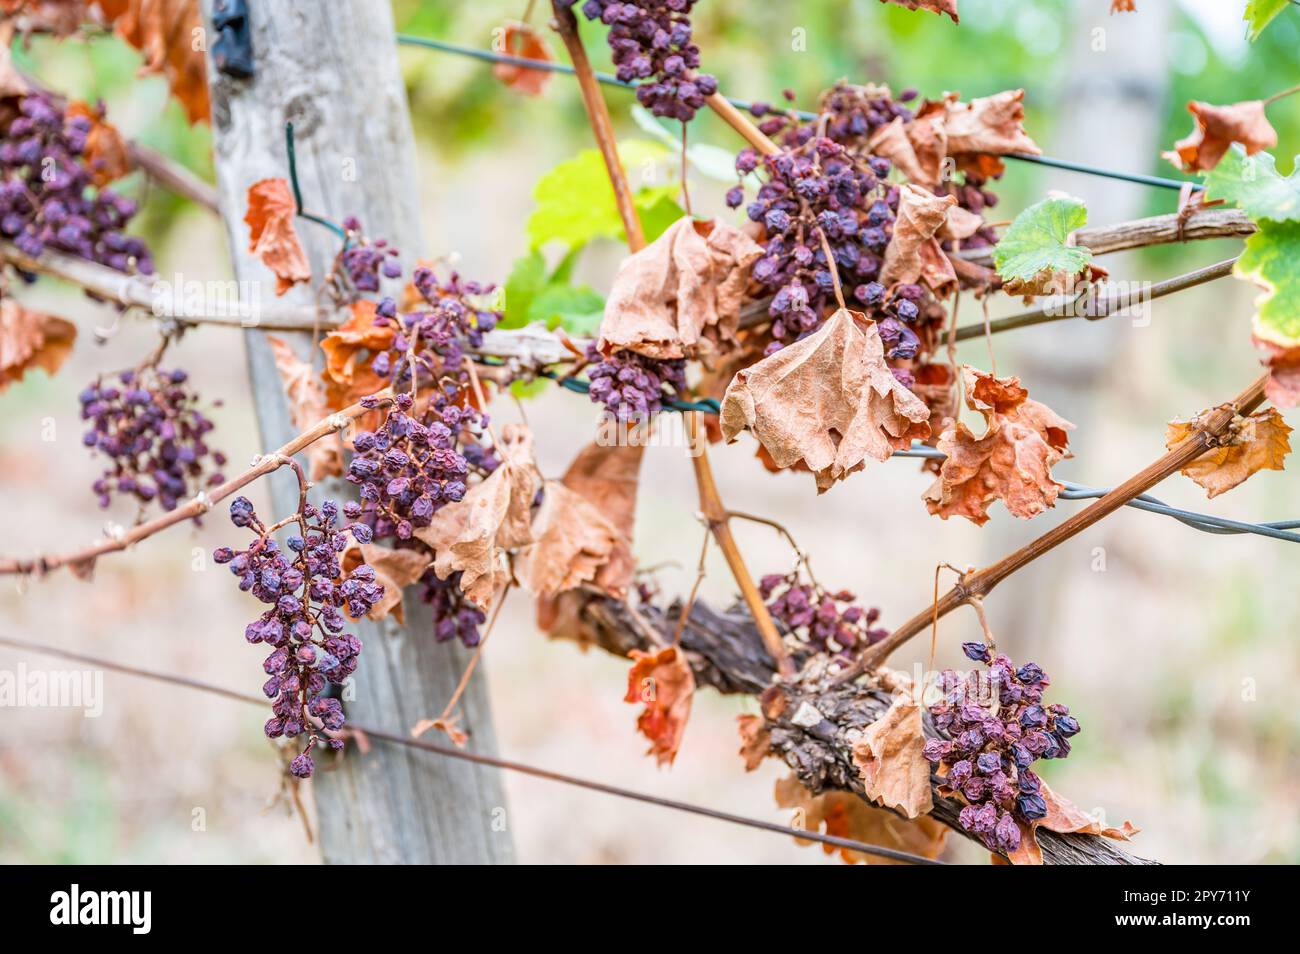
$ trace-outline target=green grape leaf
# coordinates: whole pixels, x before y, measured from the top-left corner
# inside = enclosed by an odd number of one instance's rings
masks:
[[[1091,260],[1091,251],[1084,247],[1065,244],[1069,233],[1087,223],[1087,212],[1084,203],[1078,199],[1050,197],[1027,208],[1016,217],[993,250],[993,258],[998,274],[1005,281],[1030,281],[1042,271],[1062,271],[1072,275],[1080,272]]]
[[[543,377],[538,377],[530,381],[515,381],[511,383],[510,389],[513,396],[522,400],[530,400],[539,396],[546,391],[551,383],[550,379]]]
[[[1254,328],[1256,336],[1285,347],[1300,344],[1300,221],[1278,222],[1264,220],[1259,223],[1259,230],[1248,239],[1243,252],[1234,267],[1234,276],[1251,281],[1265,289],[1265,293],[1257,298]]]
[[[503,318],[497,326],[506,329],[523,327],[529,323],[528,313],[533,301],[548,283],[545,259],[540,251],[534,250],[515,261],[505,283],[504,308]]]
[[[529,322],[537,321],[544,322],[549,329],[559,326],[571,333],[586,336],[593,335],[603,316],[605,299],[588,285],[551,284],[532,300],[528,315]]]
[[[1248,23],[1248,36],[1250,41],[1254,42],[1273,19],[1289,5],[1290,0],[1249,0],[1244,11],[1243,18]]]
[[[584,149],[576,156],[557,165],[539,180],[533,194],[538,205],[528,219],[526,230],[531,248],[536,249],[551,241],[560,241],[573,250],[597,238],[624,239],[623,228],[601,154],[595,149]],[[645,217],[654,217],[656,224],[665,214],[665,203],[676,208],[675,220],[683,213],[673,200],[679,188],[674,179],[664,183],[642,185],[635,193],[634,200],[648,240],[653,240],[652,230]],[[645,179],[645,171],[670,155],[667,146],[652,141],[633,139],[618,144],[620,158],[633,184]]]
[[[1205,176],[1206,197],[1224,199],[1234,202],[1254,220],[1266,219],[1278,221],[1300,221],[1300,168],[1294,168],[1291,176],[1283,177],[1277,172],[1275,158],[1264,151],[1249,157],[1242,145],[1234,143],[1217,166]]]

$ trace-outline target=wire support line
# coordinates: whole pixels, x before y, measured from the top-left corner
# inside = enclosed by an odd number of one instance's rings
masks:
[[[519,762],[466,751],[397,733],[349,722],[350,728],[368,738],[601,793],[742,826],[917,865],[943,865],[947,863],[914,854],[837,836],[796,828],[620,787]],[[91,655],[24,640],[0,636],[0,646],[39,653],[124,674],[204,692],[231,700],[265,706],[265,699],[189,677],[141,668]]]
[[[396,33],[397,43],[466,57],[489,63],[509,65],[540,71],[573,76],[575,72],[572,66],[560,62],[539,60],[403,33]],[[1146,174],[1124,172],[1046,156],[1017,153],[1008,153],[1003,157],[1079,173],[1156,187],[1179,190],[1189,186],[1194,192],[1203,188],[1200,183]],[[594,70],[594,77],[602,84],[628,89],[635,89],[637,84],[622,80],[612,74]],[[755,104],[751,101],[726,96],[727,101],[736,108],[748,111]],[[791,111],[802,121],[818,119],[818,113],[797,109]]]

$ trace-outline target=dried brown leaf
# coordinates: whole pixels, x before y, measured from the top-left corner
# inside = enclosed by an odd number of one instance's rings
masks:
[[[889,123],[877,129],[868,142],[870,152],[888,159],[911,183],[932,188],[938,186],[942,179],[943,161],[946,155],[946,141],[941,120],[937,122],[928,116],[906,124],[900,116]]]
[[[435,729],[446,734],[451,742],[458,748],[464,748],[468,741],[468,734],[459,726],[460,714],[456,714],[447,718],[425,719],[419,720],[411,731],[411,737],[418,737],[431,729]]]
[[[351,545],[344,553],[341,560],[342,570],[346,576],[363,563],[368,565],[374,570],[377,581],[385,587],[383,595],[367,614],[367,618],[377,621],[391,614],[397,622],[404,623],[404,611],[403,594],[404,588],[418,581],[431,564],[431,556],[426,552],[413,549],[391,549],[374,544]]]
[[[294,227],[296,205],[287,181],[280,178],[268,178],[255,183],[248,189],[248,209],[245,220],[250,230],[250,250],[277,276],[276,294],[281,295],[295,284],[311,280],[311,269]]]
[[[909,818],[927,814],[934,807],[930,781],[930,763],[923,754],[925,741],[923,732],[921,710],[909,693],[900,693],[894,697],[885,713],[863,730],[852,751],[854,763],[863,781],[867,796],[888,808],[896,808]]]
[[[305,431],[329,414],[324,386],[309,363],[299,358],[288,343],[279,337],[268,335],[267,340],[286,395],[291,420],[296,430]],[[336,431],[312,443],[306,450],[309,466],[309,480],[316,481],[342,475],[344,451],[341,435]]]
[[[600,330],[599,347],[605,354],[621,349],[631,350],[657,359],[674,359],[719,353],[735,347],[737,325],[750,265],[763,253],[760,246],[741,230],[721,222],[697,221],[685,216],[667,229],[657,240],[624,261],[612,285]]]
[[[881,0],[881,2],[891,2],[912,10],[920,9],[951,17],[954,23],[959,22],[958,7],[958,0]]]
[[[1136,12],[1135,0],[1112,0],[1110,11],[1111,15],[1118,12]]]
[[[646,754],[654,754],[660,765],[672,763],[679,749],[689,716],[695,687],[694,675],[678,647],[669,646],[649,653],[634,649],[629,653],[634,663],[628,674],[628,685],[625,701],[633,704],[642,703],[645,707],[637,721],[637,728],[652,744]]]
[[[907,821],[891,811],[873,806],[852,793],[832,790],[815,797],[792,775],[775,783],[775,796],[778,806],[792,811],[792,827],[839,837],[937,859],[942,853],[949,829],[927,814]],[[823,843],[823,851],[827,854],[838,853],[843,861],[852,864],[893,865],[907,863]],[[796,837],[798,844],[807,845],[814,842]]]
[[[632,550],[640,470],[645,448],[645,443],[605,443],[595,442],[587,446],[573,461],[563,476],[562,483],[586,499],[619,531],[620,539],[596,578],[597,585],[612,596],[622,598],[633,579],[636,563]]]
[[[376,302],[363,299],[353,303],[350,317],[341,325],[326,335],[320,344],[326,360],[321,374],[325,384],[327,406],[333,410],[340,410],[387,387],[389,382],[372,370],[371,363],[374,353],[390,349],[396,329],[390,322],[387,326],[376,325]],[[382,418],[382,412],[373,411],[357,423],[365,429],[374,429]]]
[[[199,0],[95,0],[107,21],[111,22],[120,36],[144,55],[144,63],[139,71],[141,75],[160,74],[164,76],[191,124],[210,119],[210,110],[204,45],[194,42],[205,31]]]
[[[91,172],[92,182],[97,187],[103,187],[130,173],[134,166],[126,142],[116,128],[105,119],[102,108],[93,107],[83,101],[69,103],[66,115],[85,117],[91,124],[83,154],[86,165]]]
[[[887,246],[880,274],[880,281],[886,285],[923,281],[937,292],[956,282],[955,274],[934,237],[945,223],[950,209],[958,203],[953,195],[937,196],[925,189],[911,184],[901,186],[899,206],[892,239]]]
[[[743,430],[750,430],[782,470],[804,461],[814,473],[819,493],[863,466],[866,458],[884,461],[895,451],[929,435],[929,412],[923,402],[898,382],[885,362],[883,347],[874,323],[861,326],[850,311],[841,308],[812,335],[778,351],[736,374],[724,397],[720,417],[724,438],[731,442]]]
[[[766,721],[762,716],[753,714],[742,714],[737,717],[738,730],[741,738],[741,746],[739,753],[744,761],[746,772],[754,771],[771,752],[770,743],[770,733]]]
[[[1268,400],[1279,408],[1288,409],[1300,405],[1300,346],[1284,347],[1256,336],[1253,342],[1266,353],[1262,361],[1269,368],[1270,375],[1265,392]]]
[[[1013,153],[1041,154],[1041,150],[1023,128],[1024,110],[1024,89],[1009,90],[963,103],[950,96],[945,102],[944,127],[947,138],[947,151],[950,156],[975,155],[1002,156]]]
[[[1276,408],[1271,407],[1234,422],[1231,440],[1211,449],[1182,468],[1181,472],[1207,491],[1207,496],[1211,498],[1234,488],[1262,469],[1283,470],[1285,458],[1291,449],[1288,436],[1292,430]],[[1171,449],[1193,433],[1199,422],[1198,418],[1190,421],[1174,420],[1167,425],[1166,446]]]
[[[1031,400],[1017,377],[999,378],[965,365],[962,369],[967,405],[986,419],[986,433],[978,438],[963,422],[950,421],[935,446],[947,456],[940,468],[938,477],[924,495],[929,511],[945,519],[956,514],[981,525],[988,521],[988,506],[999,498],[1013,515],[1027,519],[1051,507],[1063,486],[1052,478],[1050,467],[1069,456],[1067,431],[1074,427],[1043,404]]]
[[[543,499],[532,526],[535,542],[521,550],[514,561],[515,578],[529,591],[539,596],[553,596],[595,580],[600,569],[606,564],[622,535],[601,513],[581,496],[557,481],[549,481],[545,483]]]
[[[554,59],[542,35],[525,23],[511,22],[498,29],[500,52],[514,57],[550,63]],[[533,96],[540,95],[549,83],[551,75],[549,71],[530,68],[519,64],[499,63],[493,66],[493,76],[515,91]]]
[[[9,385],[22,379],[26,372],[34,368],[40,368],[50,375],[56,373],[71,351],[76,337],[76,326],[64,319],[25,308],[15,299],[5,297],[0,300],[0,392],[4,391]]]
[[[1217,165],[1233,142],[1242,143],[1248,155],[1275,147],[1278,142],[1277,133],[1267,119],[1264,101],[1256,100],[1235,103],[1222,106],[1196,101],[1188,102],[1188,109],[1194,116],[1196,125],[1189,135],[1176,143],[1173,150],[1162,155],[1185,172],[1209,171]]]
[[[1128,841],[1141,830],[1126,821],[1118,828],[1104,826],[1102,822],[1085,813],[1069,800],[1053,791],[1046,783],[1040,780],[1040,793],[1047,806],[1047,815],[1027,825],[1023,822],[1017,821],[1021,834],[1020,846],[1014,851],[1007,854],[1011,864],[1024,865],[1043,865],[1042,851],[1036,836],[1036,830],[1042,828],[1062,834],[1081,833]]]

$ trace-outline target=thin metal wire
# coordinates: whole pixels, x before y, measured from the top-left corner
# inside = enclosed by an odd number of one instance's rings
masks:
[[[339,225],[327,219],[305,211],[297,172],[293,122],[285,122],[285,134],[288,170],[296,208],[296,215],[327,228],[343,239],[345,249],[349,240],[348,233]]]
[[[574,76],[574,67],[563,63],[530,59],[525,57],[465,46],[425,37],[399,33],[395,35],[398,43],[459,55],[490,63],[512,65],[545,72]],[[1145,174],[1123,172],[1046,156],[1017,153],[1009,153],[1006,158],[1102,177],[1162,188],[1179,190],[1188,185],[1194,191],[1204,187],[1199,183]],[[636,83],[624,81],[609,73],[594,72],[595,78],[602,84],[635,90]],[[748,111],[754,105],[751,101],[727,97],[727,101],[737,108]],[[802,120],[816,119],[819,114],[805,110],[792,110]]]
[[[917,865],[942,865],[946,863],[918,855],[854,840],[791,827],[619,787],[518,762],[466,751],[350,722],[351,728],[372,739],[573,786],[747,827]],[[84,663],[112,671],[205,692],[228,699],[263,706],[267,700],[189,677],[136,667],[91,655],[29,641],[0,637],[0,645]]]

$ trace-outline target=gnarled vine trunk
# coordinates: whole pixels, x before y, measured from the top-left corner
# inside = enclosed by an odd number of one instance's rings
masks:
[[[331,0],[325,4],[278,1],[249,3],[255,75],[248,80],[224,76],[209,62],[217,180],[236,278],[260,291],[263,304],[274,297],[274,277],[248,250],[246,191],[253,182],[266,177],[289,177],[283,126],[294,123],[299,177],[307,210],[337,222],[350,215],[401,249],[407,272],[424,251],[419,224],[415,151],[389,4],[380,0]],[[502,863],[514,860],[501,782],[497,770],[435,757],[395,746],[376,746],[364,755],[353,746],[337,768],[318,771],[314,783],[323,857],[329,863]],[[365,648],[345,703],[350,718],[401,732],[445,705],[469,656],[459,645],[434,643],[429,610],[412,595],[407,599],[405,627],[388,620],[358,626]],[[246,333],[249,370],[264,447],[277,447],[296,433],[265,333],[252,327]],[[284,299],[311,304],[339,249],[341,240],[328,229],[300,219],[296,225],[312,266],[313,282],[288,291]],[[461,700],[462,718],[477,750],[494,754],[495,740],[481,665]],[[292,512],[297,506],[297,489],[287,471],[274,478],[273,493],[278,513]],[[300,356],[318,355],[309,333],[283,334]],[[323,487],[328,496],[341,496],[348,484]],[[211,24],[212,0],[204,1],[206,23]]]

